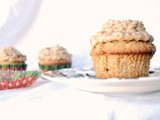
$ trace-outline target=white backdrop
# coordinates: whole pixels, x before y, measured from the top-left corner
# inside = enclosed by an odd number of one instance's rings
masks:
[[[40,49],[58,44],[64,46],[73,56],[73,67],[84,66],[92,64],[89,53],[90,47],[90,38],[95,32],[99,31],[102,25],[109,19],[134,19],[143,21],[144,24],[149,34],[153,35],[155,39],[154,44],[156,45],[157,49],[156,53],[151,61],[151,66],[160,66],[159,57],[160,59],[160,42],[158,42],[160,39],[160,14],[157,12],[160,11],[160,0],[13,0],[5,0],[9,3],[4,3],[4,0],[0,0],[2,9],[7,12],[0,12],[1,16],[0,43],[0,48],[8,45],[12,45],[17,48],[23,53],[27,55],[28,59],[27,61],[29,69],[38,68],[37,61],[37,56]],[[9,9],[2,7],[6,5]]]

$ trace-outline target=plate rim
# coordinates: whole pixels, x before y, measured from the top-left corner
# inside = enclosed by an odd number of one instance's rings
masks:
[[[160,90],[160,75],[150,76],[146,77],[130,78],[121,78],[123,79],[115,78],[110,78],[104,79],[83,77],[81,78],[75,78],[57,77],[52,77],[43,73],[41,75],[42,78],[47,79],[54,82],[58,82],[63,84],[67,84],[72,86],[80,90],[89,92],[93,93],[97,93],[118,94],[126,94],[141,93],[152,92]],[[141,91],[135,90],[134,91],[133,88],[138,88]],[[123,88],[124,86],[124,90],[122,90]],[[130,87],[134,87],[132,88],[128,88]],[[102,88],[102,89],[100,88],[101,86]],[[113,86],[113,91],[112,89]],[[120,92],[119,90],[120,88]],[[108,90],[110,91],[107,91]]]

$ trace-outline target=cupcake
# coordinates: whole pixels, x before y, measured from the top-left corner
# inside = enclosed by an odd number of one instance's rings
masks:
[[[102,30],[98,32],[94,35],[91,38],[91,49],[90,54],[93,62],[93,66],[95,70],[96,76],[98,78],[130,78],[145,77],[149,76],[149,69],[150,61],[154,54],[156,50],[156,49],[155,45],[151,42],[153,42],[153,37],[149,34],[147,32],[142,21],[136,20],[121,20],[123,21],[115,20],[109,20],[103,25]]]
[[[72,55],[69,53],[67,51],[64,47],[57,45],[56,46],[44,48],[41,50],[40,51],[38,55],[38,60],[39,68],[43,71],[57,70],[59,69],[70,68],[71,66],[71,64],[72,60],[71,62]]]
[[[24,55],[16,49],[12,47],[4,47],[6,48],[0,49],[0,70],[26,70],[27,66],[27,64],[25,64],[26,58],[27,60],[26,55]]]

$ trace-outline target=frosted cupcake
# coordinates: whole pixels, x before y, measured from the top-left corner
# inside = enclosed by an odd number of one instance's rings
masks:
[[[134,20],[121,20],[123,21],[115,20],[109,20],[103,25],[102,30],[97,33],[91,37],[91,49],[90,54],[92,58],[93,62],[93,64],[96,74],[97,78],[128,78],[145,77],[149,76],[149,70],[150,60],[153,56],[156,50],[156,49],[155,45],[151,42],[153,42],[153,37],[147,33],[147,32],[142,21]]]
[[[42,71],[55,70],[67,68],[70,68],[71,66],[72,61],[71,58],[72,60],[72,55],[69,53],[68,52],[64,47],[57,45],[56,46],[44,48],[41,50],[40,51],[38,55],[39,66]]]
[[[0,70],[26,70],[27,66],[27,64],[25,62],[27,58],[26,55],[24,55],[16,49],[12,47],[6,47],[2,49],[0,49]]]

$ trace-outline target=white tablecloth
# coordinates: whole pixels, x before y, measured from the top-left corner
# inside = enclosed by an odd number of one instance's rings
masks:
[[[81,91],[67,85],[49,81],[45,80],[40,77],[34,84],[28,87],[16,89],[0,91],[0,115],[3,120],[8,120],[12,119],[21,120],[27,120],[31,119],[42,120],[159,120],[160,116],[160,92],[148,93],[149,94],[128,95],[98,94]]]

